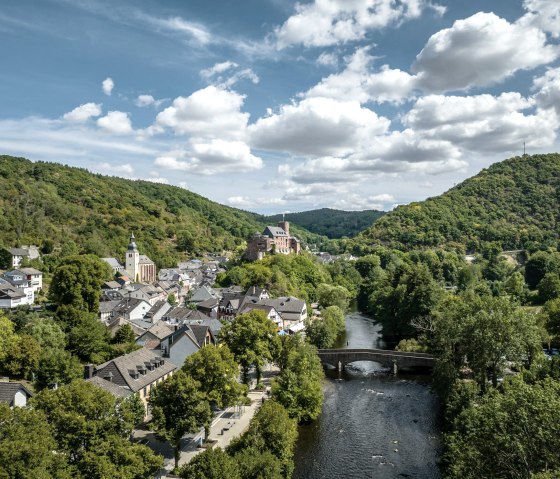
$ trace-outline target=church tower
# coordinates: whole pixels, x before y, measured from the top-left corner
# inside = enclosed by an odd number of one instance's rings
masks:
[[[126,263],[125,268],[127,272],[130,276],[131,280],[135,282],[140,280],[139,276],[140,272],[139,264],[140,256],[135,241],[135,237],[132,232],[130,239],[130,241],[126,255]]]

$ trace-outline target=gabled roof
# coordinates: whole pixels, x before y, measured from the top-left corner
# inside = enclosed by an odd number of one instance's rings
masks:
[[[102,258],[102,260],[109,264],[109,266],[115,269],[120,269],[124,268],[119,261],[115,258]]]
[[[14,256],[29,256],[29,250],[21,248],[8,248],[7,251]]]
[[[126,298],[121,300],[114,310],[114,314],[126,314],[133,310],[143,303],[149,304],[145,300],[134,298]]]
[[[189,321],[193,321],[206,320],[211,319],[211,318],[202,312],[197,310],[193,310],[191,314],[188,315],[186,319]]]
[[[103,370],[110,366],[114,366],[120,374],[127,385],[134,392],[138,391],[165,375],[177,369],[177,366],[167,360],[163,360],[160,355],[149,349],[143,348],[136,351],[114,359],[96,367],[95,374],[103,377]],[[134,379],[130,374],[144,369],[145,374],[139,374],[138,379]],[[148,370],[148,365],[156,362],[160,363],[164,363],[152,370]]]
[[[214,298],[210,298],[210,299],[197,303],[197,307],[200,308],[208,309],[212,309],[218,306],[220,304],[219,303],[218,299]]]
[[[20,271],[27,275],[40,275],[44,274],[40,271],[34,268],[28,267],[24,268],[20,268],[19,271]]]
[[[103,289],[120,289],[121,287],[121,285],[116,281],[107,281],[103,283],[101,287]]]
[[[273,310],[277,312],[278,313],[275,308],[271,305],[257,304],[248,303],[243,306],[237,313],[241,314],[254,310],[260,310],[264,311],[268,314]]]
[[[12,407],[16,393],[21,390],[25,393],[28,398],[34,395],[22,384],[18,382],[0,382],[0,402],[8,403]]]
[[[205,338],[209,332],[214,342],[214,338],[211,329],[207,325],[197,324],[190,324],[189,327],[193,333],[197,343],[198,343],[199,347],[203,347],[205,343]]]
[[[115,397],[120,398],[127,397],[134,393],[130,390],[120,386],[111,381],[104,379],[99,376],[94,376],[86,380],[92,383],[110,393]]]
[[[155,264],[150,258],[145,255],[139,255],[139,264]]]
[[[217,294],[212,288],[206,285],[202,285],[202,286],[194,291],[192,295],[189,299],[189,301],[194,302],[201,302],[211,298],[216,298]]]
[[[110,313],[119,305],[121,301],[119,300],[111,300],[107,301],[103,301],[99,302],[99,311],[101,314],[105,314]]]
[[[152,326],[148,329],[146,333],[150,333],[157,337],[160,340],[168,336],[173,332],[173,328],[163,321],[158,321]]]
[[[288,297],[281,297],[273,299],[265,299],[259,302],[262,304],[273,306],[278,312],[283,313],[299,313],[303,310],[306,305],[305,301],[291,296]]]
[[[4,284],[0,284],[0,299],[18,299],[25,298],[26,294],[20,289],[13,286]]]
[[[261,294],[267,291],[266,290],[266,289],[261,287],[255,286],[251,286],[246,292],[245,294],[249,296],[256,296],[260,297]]]
[[[288,237],[288,235],[285,230],[279,227],[271,226],[267,226],[263,232],[263,235],[274,237]]]

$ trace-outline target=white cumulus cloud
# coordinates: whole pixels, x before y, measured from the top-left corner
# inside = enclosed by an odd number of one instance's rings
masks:
[[[252,146],[268,150],[281,151],[298,155],[323,156],[337,156],[349,154],[359,145],[370,137],[385,133],[389,127],[390,121],[384,117],[380,117],[374,112],[366,108],[362,108],[358,102],[352,101],[345,102],[327,98],[307,98],[296,104],[282,106],[279,112],[260,119],[249,127]]]
[[[127,134],[133,131],[130,119],[128,113],[119,111],[109,111],[107,115],[98,119],[97,122],[98,126],[109,132],[117,134]]]
[[[329,46],[363,39],[368,31],[382,28],[419,17],[426,8],[431,8],[439,15],[444,14],[445,8],[425,0],[316,0],[311,3],[297,3],[295,13],[281,26],[275,29],[277,48],[285,48],[292,45],[302,44],[307,47]]]
[[[560,3],[556,0],[524,0],[523,5],[528,12],[518,22],[523,25],[531,25],[551,34],[552,37],[556,38],[560,37]]]
[[[81,123],[85,122],[90,118],[99,116],[102,113],[101,104],[89,102],[81,105],[75,108],[71,111],[64,114],[62,119],[69,121]]]
[[[102,81],[102,89],[105,94],[105,95],[110,96],[114,87],[114,83],[112,79],[112,78],[109,77]]]
[[[188,97],[177,97],[170,106],[158,114],[156,120],[156,129],[169,128],[178,134],[209,138],[240,139],[245,137],[249,114],[241,112],[241,108],[244,102],[244,96],[238,93],[211,85],[195,92]]]
[[[157,108],[165,100],[157,100],[151,95],[145,94],[141,94],[136,98],[135,102],[136,106],[140,107],[153,106]]]
[[[226,172],[239,172],[260,169],[263,165],[262,159],[252,154],[249,147],[243,142],[239,141],[226,141],[219,139],[215,139],[208,141],[201,141],[195,139],[189,142],[189,148],[184,151],[176,152],[174,156],[161,156],[156,159],[154,164],[159,167],[171,170],[182,171],[203,175],[209,175]]]
[[[480,12],[468,18],[458,20],[449,28],[442,30],[431,36],[424,48],[418,55],[411,71],[419,75],[418,86],[426,92],[440,92],[467,89],[474,86],[486,86],[499,82],[512,75],[519,70],[528,70],[553,61],[560,55],[559,46],[547,44],[546,35],[539,29],[520,23],[511,23],[492,13]]]

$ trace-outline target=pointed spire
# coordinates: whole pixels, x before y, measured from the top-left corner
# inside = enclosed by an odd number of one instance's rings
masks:
[[[128,246],[128,250],[131,251],[137,251],[137,246],[135,242],[135,238],[134,233],[131,233],[130,242]]]

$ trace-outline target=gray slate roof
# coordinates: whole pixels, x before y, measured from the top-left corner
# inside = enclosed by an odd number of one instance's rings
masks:
[[[8,403],[11,407],[13,405],[13,401],[16,393],[21,389],[26,393],[28,397],[34,396],[23,384],[16,382],[0,382],[0,402]]]
[[[114,396],[118,398],[122,398],[127,397],[133,394],[131,390],[125,388],[118,385],[111,381],[104,379],[99,376],[94,376],[86,380],[90,382],[110,393]]]
[[[288,235],[285,230],[279,227],[271,226],[267,226],[263,232],[263,235],[274,237],[278,237],[279,236],[284,237],[288,237]]]
[[[14,256],[29,256],[29,252],[27,249],[19,248],[10,248],[6,250],[11,253]]]
[[[103,377],[105,368],[109,370],[116,369],[130,390],[136,392],[176,369],[176,365],[167,360],[163,360],[160,355],[149,349],[142,348],[126,355],[118,357],[114,359],[96,367],[95,374]],[[145,367],[153,361],[162,361],[165,363],[151,371],[146,368],[146,374],[139,374],[138,380],[131,377],[131,372],[136,372]],[[119,381],[116,377],[114,380]]]

